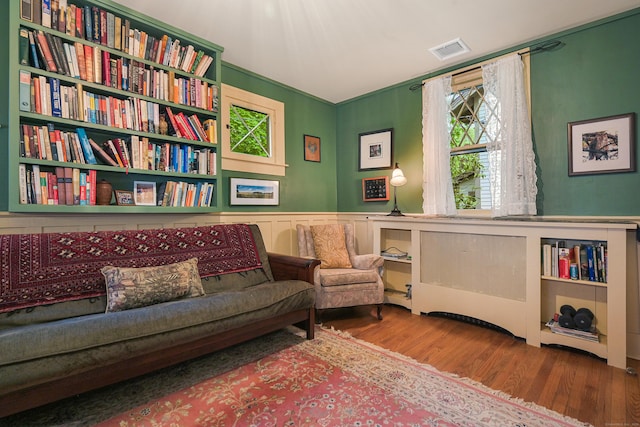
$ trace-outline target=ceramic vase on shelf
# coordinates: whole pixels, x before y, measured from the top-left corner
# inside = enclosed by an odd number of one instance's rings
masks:
[[[103,179],[96,183],[96,205],[109,205],[111,202],[113,192],[112,185],[107,181]]]

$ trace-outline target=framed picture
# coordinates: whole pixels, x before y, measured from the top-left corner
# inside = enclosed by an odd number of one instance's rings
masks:
[[[117,205],[124,206],[130,205],[135,205],[134,193],[131,191],[115,190],[115,197]]]
[[[392,139],[393,129],[385,129],[376,131],[359,134],[359,170],[379,169],[392,168]]]
[[[279,181],[275,180],[263,180],[239,178],[231,178],[230,183],[230,205],[279,205]]]
[[[362,181],[363,201],[367,202],[372,201],[389,201],[389,176],[379,176],[381,177],[367,178],[363,178]]]
[[[635,113],[620,115],[568,123],[568,176],[609,173],[632,172],[636,170],[635,147]]]
[[[134,181],[134,199],[136,205],[145,206],[156,206],[157,202],[156,197],[156,182]]]
[[[304,161],[320,162],[320,138],[315,136],[308,135],[304,134]]]

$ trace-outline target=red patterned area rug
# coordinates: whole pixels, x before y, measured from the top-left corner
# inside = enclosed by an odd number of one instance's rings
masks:
[[[526,403],[472,381],[441,372],[432,367],[331,330],[318,329],[315,340],[302,342],[160,399],[141,406],[103,422],[100,426],[316,426],[526,426],[585,426],[585,424],[532,403]]]

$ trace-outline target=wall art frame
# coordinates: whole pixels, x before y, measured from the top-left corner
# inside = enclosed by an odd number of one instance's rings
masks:
[[[134,181],[134,189],[133,191],[135,203],[138,206],[157,206],[157,200],[156,183],[149,181]]]
[[[363,201],[367,202],[378,201],[387,201],[390,199],[389,182],[389,176],[378,176],[380,177],[364,178],[362,180]]]
[[[135,206],[135,200],[133,191],[121,190],[114,190],[115,194],[115,201],[118,206]]]
[[[370,132],[359,133],[359,170],[388,169],[392,168],[393,162],[393,129],[389,128]]]
[[[314,162],[321,162],[321,141],[319,137],[305,134],[303,138],[304,150],[304,160]]]
[[[230,205],[266,205],[275,206],[279,205],[279,180],[265,180],[241,178],[230,178]]]
[[[636,171],[636,160],[635,113],[617,115],[568,123],[568,175],[573,176],[610,173],[632,172]]]

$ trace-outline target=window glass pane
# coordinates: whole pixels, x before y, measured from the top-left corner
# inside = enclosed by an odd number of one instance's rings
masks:
[[[271,157],[270,131],[270,118],[268,114],[234,105],[230,106],[230,147],[233,152],[258,156],[263,157]]]
[[[486,103],[483,86],[481,84],[465,88],[453,93],[449,96],[450,116],[450,121],[449,125],[451,150],[452,150],[450,162],[455,201],[457,209],[491,209],[490,179],[488,166],[489,160],[486,150],[487,136],[486,127],[488,120],[494,113]]]

